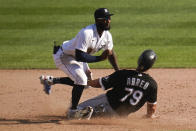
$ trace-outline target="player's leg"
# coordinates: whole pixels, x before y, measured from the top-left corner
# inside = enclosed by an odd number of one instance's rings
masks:
[[[107,112],[104,111],[106,111],[104,106],[102,105],[106,105],[104,100],[105,95],[101,95],[96,97],[95,97],[86,101],[85,101],[78,105],[78,108],[74,113],[73,112],[71,117],[66,117],[69,119],[89,119],[87,120],[91,119],[91,117],[99,116],[97,115],[100,114],[98,115],[102,114],[102,115]]]
[[[69,78],[74,81],[74,83],[72,91],[71,106],[68,112],[67,117],[71,118],[77,110],[77,108],[78,104],[83,92],[83,90],[87,84],[87,78],[86,73],[83,66],[83,62],[77,62],[74,58],[70,56],[64,55],[65,56],[61,56],[61,60],[63,64],[64,65],[59,66],[61,70],[62,70],[67,74]]]
[[[54,77],[49,75],[43,76],[45,75],[41,75],[40,78],[41,84],[45,85],[44,86],[44,92],[45,90],[46,94],[50,94],[51,93],[51,89],[52,85],[57,84],[64,84],[72,86],[74,86],[74,81],[68,77]],[[61,66],[63,65],[63,67],[64,68],[64,65],[62,64],[62,62],[60,56],[62,55],[59,55],[63,52],[60,50],[56,52],[57,53],[53,55],[54,61],[56,65],[56,67],[64,71],[67,74],[66,72],[69,72],[65,70],[67,69],[64,69],[63,70]],[[81,65],[82,65],[88,79],[88,80],[92,80],[93,79],[92,76],[92,72],[91,72],[89,67],[87,63],[81,63]],[[87,87],[86,85],[85,90]]]
[[[45,82],[47,82],[45,84],[48,84],[48,86],[51,86],[55,84],[63,84],[73,86],[74,85],[74,81],[72,80],[68,77],[54,77],[49,75],[43,76],[45,75],[41,75],[40,78],[40,80],[42,84]]]
[[[55,77],[51,76],[52,80],[52,84],[64,84],[72,86],[74,86],[74,81],[72,80],[68,77]],[[88,79],[88,80],[92,80],[93,79],[92,74],[92,72],[91,72],[89,67],[87,63],[83,63],[84,70]]]
[[[72,80],[68,77],[56,77],[54,78],[53,79],[53,84],[64,84],[72,86],[74,85],[74,81]]]
[[[72,104],[70,108],[72,110],[76,110],[80,99],[84,89],[84,85],[74,85],[72,91],[72,100],[71,98],[72,101],[71,102]]]
[[[64,54],[62,50],[60,49],[59,49],[56,54],[53,54],[53,58],[57,68],[58,68],[64,72],[65,74],[69,74],[69,70],[67,70],[66,65],[71,63],[69,62],[72,61],[72,58],[65,55],[62,54]],[[53,84],[65,84],[73,86],[74,82],[73,80],[68,77],[55,77],[57,78],[53,78]],[[65,59],[68,58],[67,60]]]
[[[98,96],[83,102],[78,105],[78,108],[82,110],[87,107],[89,107],[89,106],[93,108],[93,112],[92,117],[106,117],[117,116],[116,112],[113,110],[108,101],[107,98],[106,94],[103,94]]]
[[[47,75],[46,76],[42,75],[39,77],[41,84],[43,84],[44,89],[45,93],[49,95],[51,92],[52,85],[57,84],[64,84],[72,86],[74,85],[74,81],[72,80],[68,77],[58,77],[54,78],[53,76]],[[59,48],[58,47],[58,51],[57,51],[53,54],[53,58],[57,68],[58,68],[62,70],[65,72],[66,73],[65,69],[61,69],[63,67],[61,66],[65,67],[64,66],[61,60],[61,56],[63,53],[61,49]]]
[[[53,58],[57,68],[59,68],[63,63],[61,59],[61,57],[64,53],[63,52],[61,46],[56,46],[56,43],[54,43],[53,56]],[[64,84],[73,86],[74,85],[74,81],[69,78],[70,77],[59,77],[53,78],[55,77],[51,76],[52,79],[50,80],[52,84]],[[65,44],[69,41],[64,41],[63,44]]]

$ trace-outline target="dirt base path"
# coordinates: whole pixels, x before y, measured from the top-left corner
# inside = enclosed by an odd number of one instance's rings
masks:
[[[154,77],[158,84],[158,93],[157,114],[160,115],[160,118],[153,120],[142,118],[146,111],[146,106],[137,112],[131,115],[127,118],[115,119],[94,119],[89,121],[85,120],[69,121],[63,120],[66,110],[70,106],[71,91],[72,87],[63,85],[55,85],[52,90],[52,94],[48,96],[43,92],[42,85],[40,85],[38,77],[42,74],[49,74],[55,76],[65,76],[64,73],[58,70],[0,70],[0,79],[1,77],[0,86],[0,131],[45,131],[43,130],[52,131],[68,130],[71,131],[141,131],[147,130],[151,131],[156,130],[177,130],[181,129],[186,131],[191,130],[196,130],[196,69],[154,69],[148,72]],[[87,99],[98,95],[104,93],[104,91],[100,89],[91,88],[84,91],[81,101],[83,101]],[[93,69],[94,78],[107,75],[114,71],[110,69]]]

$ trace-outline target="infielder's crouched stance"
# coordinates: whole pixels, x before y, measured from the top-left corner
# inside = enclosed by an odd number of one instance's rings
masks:
[[[65,42],[60,46],[55,46],[54,49],[53,55],[56,66],[61,70],[68,75],[68,77],[60,78],[54,78],[51,76],[41,76],[40,78],[41,82],[44,86],[44,90],[47,94],[51,94],[51,85],[59,83],[63,84],[64,83],[73,86],[72,93],[71,107],[70,108],[67,117],[72,117],[72,114],[75,114],[81,96],[84,88],[87,86],[87,81],[92,80],[92,76],[91,72],[87,63],[98,62],[104,60],[108,58],[111,64],[116,71],[119,69],[115,55],[113,49],[113,42],[111,33],[109,32],[110,28],[111,16],[114,15],[109,13],[108,9],[104,8],[100,8],[95,11],[94,16],[95,20],[95,24],[90,25],[80,30],[76,37],[71,40]],[[101,49],[105,51],[99,56],[91,56],[96,52],[97,52]]]
[[[93,117],[102,116],[100,117],[111,116],[127,116],[131,113],[135,112],[138,110],[147,102],[147,112],[146,117],[149,118],[154,118],[158,117],[155,114],[157,98],[157,84],[155,80],[149,75],[145,73],[142,72],[144,72],[151,68],[155,61],[157,57],[153,50],[145,50],[141,55],[138,60],[138,65],[136,70],[120,70],[108,76],[103,77],[95,80],[89,81],[88,84],[89,85],[93,87],[101,88],[105,90],[112,89],[108,91],[107,92],[107,93],[88,100],[81,103],[78,107],[80,110],[77,111],[75,115],[75,119],[80,119],[85,118],[89,119]]]

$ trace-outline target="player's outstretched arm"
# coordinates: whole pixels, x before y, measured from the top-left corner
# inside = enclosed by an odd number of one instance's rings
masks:
[[[93,56],[87,53],[77,49],[75,50],[76,52],[75,56],[77,61],[90,63],[97,62],[104,60],[108,57],[108,51],[104,51],[100,56]]]
[[[156,108],[156,104],[147,103],[147,113],[145,117],[148,118],[157,118],[160,117],[155,115]]]
[[[101,88],[101,86],[99,82],[99,79],[94,79],[96,80],[92,80],[88,81],[87,85],[95,88]]]
[[[114,50],[112,50],[109,52],[108,59],[110,63],[113,67],[115,71],[119,70],[119,67],[117,62],[117,58],[115,54]]]

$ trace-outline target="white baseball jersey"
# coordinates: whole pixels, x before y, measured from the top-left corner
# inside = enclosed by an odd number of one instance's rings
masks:
[[[78,49],[82,51],[87,52],[89,48],[91,50],[90,54],[97,52],[102,49],[104,50],[109,49],[107,50],[112,50],[113,46],[113,42],[112,37],[109,31],[103,31],[103,33],[101,37],[99,35],[95,24],[93,24],[81,29],[81,30],[77,35],[76,37],[69,41],[67,41],[63,42],[62,47],[62,51],[60,48],[57,53],[53,55],[54,60],[57,67],[62,70],[73,80],[75,84],[80,85],[87,85],[87,79],[88,81],[87,73],[89,69],[89,67],[87,63],[83,62],[79,62],[75,60],[75,49]]]
[[[80,30],[76,37],[69,41],[67,41],[62,44],[62,48],[64,53],[70,55],[75,56],[75,49],[78,49],[82,51],[87,52],[88,48],[89,49],[93,50],[89,53],[91,54],[95,54],[93,53],[97,52],[102,49],[104,50],[109,49],[107,50],[112,50],[113,46],[113,42],[111,33],[108,31],[103,31],[103,33],[101,37],[99,35],[97,31],[96,25],[94,24],[92,24]]]

